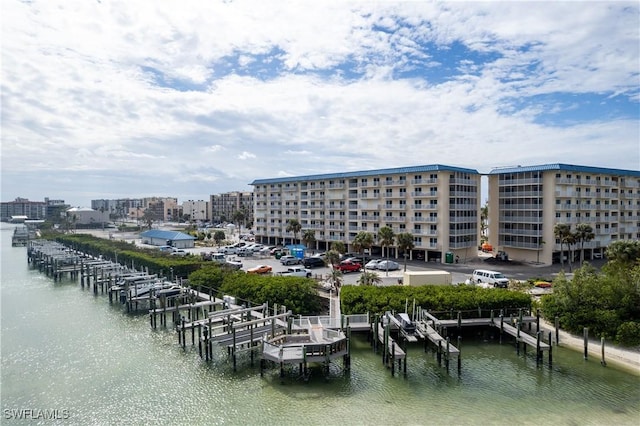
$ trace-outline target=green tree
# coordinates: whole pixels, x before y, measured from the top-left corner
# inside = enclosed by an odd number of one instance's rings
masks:
[[[606,256],[610,263],[614,263],[626,267],[631,266],[640,262],[640,240],[618,240],[611,243],[606,250]]]
[[[332,241],[331,247],[330,249],[335,251],[338,252],[339,255],[343,254],[346,252],[346,248],[344,243],[340,241],[334,241],[333,243]]]
[[[403,255],[404,259],[404,271],[406,271],[408,252],[414,248],[414,242],[413,235],[409,233],[399,233],[396,237],[398,249]]]
[[[352,246],[356,252],[362,254],[364,250],[370,249],[373,244],[374,240],[374,236],[370,233],[365,231],[360,231],[355,237]]]
[[[153,224],[156,219],[156,215],[155,214],[152,210],[148,209],[146,209],[143,213],[143,214],[142,218],[145,224],[147,225],[148,229],[152,229]]]
[[[389,247],[395,243],[395,234],[392,228],[388,226],[383,226],[385,227],[380,228],[378,232],[378,237],[380,244],[385,251],[386,259],[389,260]]]
[[[554,235],[558,240],[560,244],[560,258],[561,264],[564,268],[564,245],[567,241],[567,239],[571,234],[570,225],[562,223],[556,223],[553,229]]]
[[[301,223],[296,219],[289,219],[287,222],[286,231],[289,232],[293,233],[294,237],[294,244],[297,239],[297,234],[301,231],[302,227]]]
[[[232,220],[237,227],[239,233],[241,229],[241,227],[245,219],[245,214],[244,212],[240,210],[235,210],[232,216]]]
[[[220,230],[216,230],[214,233],[213,238],[217,246],[220,246],[222,241],[226,238],[224,231]]]
[[[333,286],[339,294],[339,292],[341,287],[343,283],[343,275],[341,271],[334,268],[332,268],[329,274],[329,279]]]
[[[487,241],[488,241],[487,230],[488,230],[488,226],[489,208],[488,202],[485,202],[484,206],[481,209],[481,244]]]
[[[360,276],[357,282],[358,282],[359,285],[367,286],[380,284],[382,281],[381,277],[376,273],[374,272],[368,271],[364,271]]]
[[[302,240],[305,245],[308,249],[311,249],[311,245],[316,241],[315,235],[315,231],[311,229],[307,229],[302,232]]]
[[[584,223],[576,224],[576,229],[574,234],[577,241],[581,245],[580,250],[580,264],[584,263],[584,243],[592,240],[596,237],[592,227],[588,224]]]
[[[331,265],[333,271],[335,265],[339,264],[340,258],[340,253],[333,249],[326,252],[326,258],[327,262]]]

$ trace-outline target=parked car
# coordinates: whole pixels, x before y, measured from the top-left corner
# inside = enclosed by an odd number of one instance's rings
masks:
[[[365,265],[365,269],[373,270],[377,269],[377,265],[383,260],[381,259],[373,259],[366,263]]]
[[[272,272],[272,267],[268,265],[258,265],[258,266],[251,268],[247,270],[247,273],[252,274],[264,274]]]
[[[225,254],[235,254],[238,252],[238,248],[231,246],[226,246],[219,249],[219,252],[221,252]]]
[[[237,270],[241,269],[243,265],[241,261],[233,259],[227,259],[223,265],[232,269]]]
[[[175,249],[172,253],[171,251],[171,255],[176,256],[186,256],[187,253],[184,250],[180,249]]]
[[[509,283],[509,279],[504,276],[501,272],[488,270],[482,270],[474,270],[472,276],[472,281],[477,284],[487,284],[496,287],[507,288]]]
[[[361,256],[354,256],[344,259],[355,263],[359,263],[362,265],[366,264],[368,261],[369,260]]]
[[[362,264],[353,262],[349,260],[345,260],[334,266],[334,269],[338,270],[344,273],[349,272],[356,272],[361,270],[362,268]]]
[[[301,260],[298,258],[291,255],[285,255],[280,258],[280,262],[284,265],[289,265],[300,264]]]
[[[310,257],[303,259],[302,263],[305,268],[322,267],[326,266],[325,265],[325,261],[320,257]]]
[[[304,277],[309,278],[313,275],[312,274],[311,270],[298,266],[292,266],[294,267],[290,267],[285,271],[281,272],[278,274],[282,276],[297,277]]]
[[[385,271],[389,270],[390,271],[399,269],[399,265],[397,262],[390,260],[382,260],[376,265],[376,269]]]
[[[282,253],[286,250],[282,247],[275,247],[271,249],[270,254],[272,255],[276,255],[278,253]]]

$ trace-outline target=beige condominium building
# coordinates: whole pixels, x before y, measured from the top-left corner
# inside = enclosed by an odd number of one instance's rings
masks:
[[[489,220],[488,229],[489,241],[495,249],[506,251],[511,259],[534,263],[538,262],[547,264],[560,262],[562,252],[563,260],[581,261],[602,257],[607,246],[615,240],[636,240],[640,238],[640,170],[624,170],[563,164],[547,164],[543,165],[494,169],[488,174],[489,190]],[[571,245],[571,250],[557,238],[554,229],[557,224],[567,224],[574,233],[578,224],[587,224],[593,229],[593,238],[583,239]]]
[[[292,233],[286,231],[288,219],[297,219],[302,226],[302,231],[313,230],[315,234],[315,249],[326,251],[334,241],[344,242],[349,252],[356,235],[363,230],[376,236],[380,228],[388,226],[396,233],[411,233],[414,238],[414,248],[409,255],[411,259],[442,261],[452,261],[453,257],[475,256],[480,232],[480,175],[476,170],[442,165],[424,165],[409,167],[268,179],[258,179],[251,183],[254,188],[254,228],[257,241],[272,245],[297,243]],[[381,253],[380,246],[373,246],[372,254]],[[390,255],[398,257],[393,248]]]

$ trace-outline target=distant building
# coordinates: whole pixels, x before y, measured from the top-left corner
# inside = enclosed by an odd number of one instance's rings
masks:
[[[190,220],[195,221],[200,221],[204,222],[209,220],[210,217],[209,212],[209,202],[201,200],[196,201],[192,200],[182,202],[182,209],[183,215],[189,216]]]
[[[82,225],[95,225],[107,223],[109,220],[109,216],[107,212],[102,212],[94,210],[90,208],[83,208],[77,207],[66,210],[65,214],[67,219],[72,226]]]
[[[134,220],[141,219],[147,210],[153,215],[154,221],[177,221],[181,215],[181,211],[180,207],[177,203],[177,198],[173,197],[146,197],[137,199],[115,199],[111,200],[105,199],[97,199],[91,201],[91,207],[95,210],[108,212],[111,220],[125,219]]]
[[[143,244],[159,246],[170,245],[174,247],[183,249],[186,248],[193,248],[195,245],[195,237],[181,232],[175,231],[160,230],[153,229],[139,233]]]
[[[10,221],[12,216],[25,216],[29,220],[59,220],[61,212],[69,206],[64,203],[64,200],[51,200],[45,197],[45,201],[29,201],[28,199],[18,197],[13,201],[0,203],[0,220],[5,221]]]
[[[211,216],[211,220],[216,223],[231,222],[236,211],[241,211],[245,216],[244,225],[251,227],[254,220],[254,192],[241,192],[235,191],[210,196]]]

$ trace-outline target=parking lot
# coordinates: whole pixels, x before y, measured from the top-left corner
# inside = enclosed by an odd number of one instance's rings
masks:
[[[488,255],[480,251],[474,256],[461,260],[456,264],[411,260],[407,261],[407,271],[445,270],[452,273],[452,283],[463,283],[470,277],[474,269],[488,269],[502,272],[508,279],[525,280],[532,278],[543,278],[552,279],[564,268],[566,275],[571,276],[568,264],[542,265],[526,264],[514,261],[491,263],[485,261]],[[286,267],[272,256],[262,256],[240,257],[229,254],[229,258],[240,260],[243,264],[242,271],[263,264],[272,266],[274,273],[285,271]],[[403,259],[395,259],[400,265],[400,271],[377,271],[381,278],[384,285],[397,284],[403,273]],[[141,245],[136,233],[125,233],[114,232],[113,238],[135,241],[137,245]],[[200,252],[209,252],[216,251],[216,247],[197,247],[184,250],[188,253],[200,256]],[[360,277],[360,273],[346,273],[343,277],[345,284],[355,284]],[[329,267],[312,268],[314,276],[326,277],[330,272]],[[589,262],[598,269],[607,261],[603,259],[598,259]],[[109,233],[104,231],[92,230],[92,234],[105,238],[109,238]],[[572,268],[576,268],[580,265],[574,264]]]

